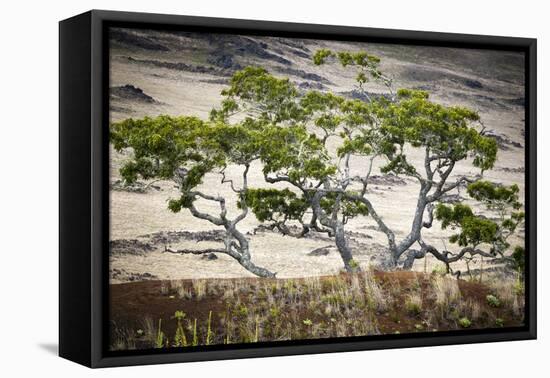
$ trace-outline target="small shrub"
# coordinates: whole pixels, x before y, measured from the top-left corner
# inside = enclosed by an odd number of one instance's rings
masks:
[[[445,266],[443,265],[436,265],[432,270],[432,274],[443,276],[447,274],[447,270]]]
[[[358,262],[357,261],[352,259],[352,260],[349,261],[349,265],[354,271],[358,269],[360,267]]]
[[[458,320],[459,325],[463,328],[470,328],[471,324],[471,322],[467,317],[463,317]]]
[[[238,314],[244,317],[248,315],[248,307],[247,309],[246,305],[243,304],[239,306],[237,312],[238,310]]]
[[[504,323],[503,319],[499,318],[496,318],[495,321],[495,326],[500,328],[504,327]]]
[[[501,302],[498,297],[490,294],[486,296],[487,304],[492,307],[496,308],[501,306]]]
[[[406,311],[411,315],[414,316],[418,316],[422,311],[422,299],[420,295],[415,293],[416,294],[411,294],[406,301],[405,304]]]
[[[276,318],[280,316],[281,312],[281,310],[277,307],[271,307],[270,310],[270,315],[274,318]]]

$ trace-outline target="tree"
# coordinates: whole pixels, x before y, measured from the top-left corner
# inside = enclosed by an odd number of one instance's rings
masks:
[[[301,236],[313,229],[334,237],[346,270],[355,272],[359,267],[354,261],[345,233],[345,225],[350,218],[360,215],[367,215],[367,209],[365,205],[331,189],[334,181],[338,187],[346,189],[349,183],[349,153],[343,167],[331,157],[326,147],[327,140],[336,130],[340,123],[346,122],[352,125],[358,122],[351,118],[361,112],[361,104],[330,94],[313,91],[301,96],[289,79],[278,79],[261,68],[247,68],[232,77],[229,88],[221,93],[225,96],[220,108],[212,111],[211,118],[228,123],[237,115],[245,117],[243,124],[260,126],[264,140],[258,146],[259,155],[263,165],[264,180],[269,183],[290,185],[295,191],[285,188],[249,188],[246,195],[250,207],[260,221],[268,221],[284,234],[292,234],[286,223],[297,220],[303,227],[297,236]],[[317,135],[307,128],[312,121],[323,134]],[[346,120],[346,115],[338,112],[344,106],[351,119]],[[347,154],[339,151],[340,158]],[[354,111],[354,105],[360,108]]]
[[[467,205],[457,204],[453,206],[438,204],[435,213],[436,219],[440,220],[442,229],[450,228],[460,231],[450,237],[450,242],[462,247],[458,253],[454,254],[449,251],[440,252],[432,246],[425,243],[422,244],[423,251],[432,253],[447,264],[457,261],[467,254],[471,257],[478,255],[491,258],[500,257],[513,265],[522,274],[524,266],[522,247],[517,245],[511,257],[503,255],[510,247],[509,239],[523,222],[525,214],[520,210],[522,206],[518,198],[519,189],[517,185],[505,186],[492,183],[488,181],[480,180],[467,186],[468,195],[482,203],[486,209],[497,216],[493,219],[474,214],[473,210]]]
[[[246,194],[248,187],[248,175],[251,163],[258,158],[257,141],[261,133],[252,127],[245,127],[239,124],[230,126],[220,122],[206,122],[194,117],[181,117],[159,116],[154,118],[128,119],[111,125],[110,138],[115,150],[132,149],[132,157],[121,167],[120,172],[125,181],[131,183],[139,178],[150,179],[171,180],[177,184],[181,194],[179,198],[171,199],[168,203],[168,209],[177,213],[186,208],[195,218],[207,221],[216,226],[224,228],[223,247],[197,250],[165,248],[169,252],[184,254],[224,253],[230,256],[251,273],[263,277],[275,277],[274,273],[252,263],[249,242],[243,233],[238,230],[238,224],[249,215]],[[219,195],[208,194],[199,189],[205,174],[219,174],[221,184],[228,185],[239,199],[240,211],[233,219],[229,216],[225,198]],[[217,203],[219,207],[219,214],[211,214],[201,211],[196,204],[198,199]],[[229,163],[238,166],[242,169],[241,181],[237,182],[226,177],[225,170]]]
[[[381,82],[389,89],[389,95],[376,98],[367,98],[364,106],[369,117],[353,117],[361,120],[357,125],[361,133],[355,137],[346,133],[341,134],[343,150],[348,154],[367,156],[371,159],[383,158],[387,162],[381,169],[382,173],[391,173],[410,177],[417,181],[419,188],[415,213],[408,234],[400,240],[396,240],[395,233],[378,214],[373,204],[364,190],[358,195],[344,192],[347,197],[361,202],[367,207],[369,214],[377,223],[380,230],[386,234],[393,264],[397,265],[402,256],[406,255],[402,263],[404,268],[410,268],[414,259],[424,257],[428,251],[447,264],[450,262],[447,254],[439,254],[433,247],[428,248],[422,237],[422,230],[432,227],[435,204],[451,191],[458,190],[461,186],[478,182],[482,177],[484,171],[492,168],[496,160],[497,146],[494,140],[484,135],[485,130],[476,112],[461,106],[444,106],[431,101],[427,92],[407,89],[391,90],[393,80],[382,73],[378,67],[379,60],[365,53],[336,53],[326,50],[320,50],[313,59],[316,64],[324,64],[330,57],[336,57],[342,66],[355,66],[359,72],[357,77],[358,89],[366,93],[363,85],[367,82],[364,72],[370,73],[372,78]],[[474,176],[463,176],[451,179],[453,170],[459,162],[467,162],[479,170],[479,174]],[[421,150],[425,156],[422,163],[409,161],[406,151],[411,149]],[[353,178],[361,183],[365,190],[368,184],[371,167],[366,174]],[[416,244],[422,248],[418,251],[412,248]]]
[[[428,251],[444,262],[449,262],[445,255],[427,247],[422,238],[422,229],[432,227],[434,207],[442,197],[464,185],[480,180],[484,171],[491,168],[496,160],[497,146],[494,140],[484,135],[484,128],[477,113],[464,107],[440,105],[431,101],[427,92],[407,89],[392,90],[393,80],[379,70],[379,58],[365,53],[333,52],[321,49],[314,56],[314,64],[324,64],[331,58],[337,58],[343,67],[351,66],[358,69],[357,77],[358,89],[364,93],[366,100],[348,99],[329,92],[309,91],[300,95],[287,79],[277,79],[262,69],[250,70],[231,83],[231,88],[224,93],[232,111],[243,112],[253,120],[255,112],[270,127],[270,145],[262,156],[265,180],[272,184],[285,183],[297,189],[299,194],[286,190],[255,191],[251,187],[249,196],[254,196],[252,211],[287,234],[286,222],[296,220],[302,224],[302,235],[312,229],[325,232],[334,238],[347,271],[357,270],[345,233],[345,225],[351,217],[369,215],[375,220],[380,230],[387,236],[391,262],[395,267],[401,262],[404,268],[410,268],[415,258],[422,258]],[[417,181],[419,188],[416,210],[408,233],[402,240],[396,240],[395,233],[377,212],[367,192],[374,159],[383,159],[386,163],[381,169],[382,173],[408,176]],[[479,174],[451,179],[456,163],[467,161],[479,170]],[[388,95],[374,95],[367,92],[364,85],[370,80],[381,82],[389,91]],[[352,175],[350,165],[353,156],[367,160],[367,169],[360,173]],[[420,149],[425,155],[421,164],[410,161],[406,153],[409,149]],[[331,156],[327,143],[329,139],[336,140],[337,148]],[[305,221],[304,216],[308,207],[313,211],[311,217]],[[226,122],[228,112],[223,108],[215,114],[223,114]],[[414,250],[413,245],[418,245],[421,250]],[[298,207],[300,211],[289,211]],[[313,145],[318,151],[311,151]]]

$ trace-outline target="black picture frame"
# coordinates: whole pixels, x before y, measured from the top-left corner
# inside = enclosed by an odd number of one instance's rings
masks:
[[[214,18],[92,10],[59,23],[59,128],[59,213],[59,356],[90,367],[101,367],[304,354],[489,342],[536,339],[536,84],[536,39],[335,26]],[[108,186],[108,45],[106,29],[109,25],[155,29],[199,31],[341,40],[520,51],[525,53],[526,94],[525,98],[526,224],[526,294],[525,327],[513,328],[374,336],[321,340],[210,347],[184,352],[176,350],[114,353],[107,350],[108,282],[109,191]]]

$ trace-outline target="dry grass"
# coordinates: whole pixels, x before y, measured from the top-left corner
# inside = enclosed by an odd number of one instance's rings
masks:
[[[436,304],[441,308],[447,308],[451,305],[459,301],[461,295],[457,280],[449,277],[439,275],[435,275],[432,281],[432,286],[434,291]]]
[[[474,282],[458,281],[453,278],[437,274],[427,275],[401,272],[383,273],[369,271],[358,274],[347,274],[299,279],[176,280],[156,284],[157,291],[154,297],[161,305],[170,304],[169,309],[158,312],[162,322],[146,316],[133,327],[115,325],[111,344],[112,350],[239,343],[374,335],[378,334],[434,331],[438,330],[503,326],[522,321],[523,303],[514,280],[495,282],[489,286]],[[487,304],[487,292],[501,299],[501,305],[494,307]]]

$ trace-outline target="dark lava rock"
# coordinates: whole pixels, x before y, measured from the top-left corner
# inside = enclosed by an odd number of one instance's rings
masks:
[[[279,73],[292,76],[299,77],[305,80],[319,82],[325,84],[332,84],[330,81],[323,77],[314,73],[307,72],[302,70],[288,67],[280,67],[276,68]]]
[[[120,255],[124,254],[137,255],[144,255],[145,253],[153,251],[154,247],[150,243],[146,243],[136,239],[121,239],[117,240],[113,240],[109,242],[110,255]]]
[[[519,98],[515,98],[507,100],[511,105],[520,106],[525,106],[525,98],[523,97],[517,97]]]
[[[123,85],[125,86],[111,87],[110,90],[111,96],[117,97],[130,100],[152,103],[156,102],[154,98],[144,93],[142,89],[129,84]]]
[[[109,273],[111,279],[116,279],[122,281],[127,281],[131,282],[153,280],[158,279],[158,276],[152,274],[147,272],[141,273],[136,273],[128,272],[124,269],[111,269]]]
[[[386,175],[374,175],[369,177],[368,182],[375,185],[390,186],[403,186],[407,184],[406,180],[400,177],[390,174]]]
[[[331,246],[328,246],[324,247],[318,248],[312,251],[307,254],[309,256],[325,256],[329,254]]]
[[[238,70],[242,69],[242,66],[234,61],[233,56],[229,54],[225,54],[221,53],[223,54],[215,54],[207,59],[208,63],[221,68],[224,69]]]
[[[190,240],[198,242],[205,241],[223,241],[225,236],[225,232],[221,230],[212,230],[208,231],[200,231],[196,232],[184,231],[177,231],[161,232],[140,236],[143,237],[148,237],[152,244],[165,244],[176,243],[182,240]]]
[[[228,76],[232,73],[227,70],[223,70],[219,68],[209,66],[197,65],[192,65],[181,62],[172,62],[155,60],[145,59],[143,60],[130,57],[126,57],[127,61],[132,63],[139,64],[144,64],[162,68],[181,71],[185,71],[195,73],[207,74],[221,76]]]
[[[306,90],[313,90],[311,89],[318,90],[322,90],[326,88],[322,83],[318,82],[302,82],[298,84],[298,88]]]
[[[523,167],[512,168],[506,167],[502,167],[504,168],[497,168],[497,170],[509,173],[525,173],[525,168]]]
[[[169,48],[157,42],[152,39],[147,37],[141,36],[132,32],[121,29],[111,29],[109,33],[109,38],[113,41],[115,41],[122,44],[140,48],[145,50],[158,51],[170,51]]]
[[[218,258],[215,253],[210,253],[208,254],[202,255],[201,258],[203,260],[209,260],[207,261],[217,260]]]
[[[469,79],[463,79],[462,82],[464,85],[470,88],[475,89],[479,89],[483,88],[483,87],[482,83],[477,80]]]
[[[242,43],[237,49],[237,53],[238,53],[244,56],[253,56],[257,57],[261,59],[273,61],[285,65],[289,66],[293,63],[287,59],[280,56],[267,51],[268,46],[266,43],[262,42],[259,43],[251,39],[247,38],[243,38]]]
[[[160,191],[161,189],[158,185],[148,185],[140,181],[137,181],[131,184],[129,184],[122,180],[115,180],[110,186],[112,191],[121,191],[135,193],[146,193],[152,190]]]
[[[439,202],[448,204],[452,204],[461,203],[465,199],[458,194],[452,194],[450,195],[443,195],[439,200]]]
[[[489,130],[484,132],[485,137],[486,136],[494,139],[499,147],[503,150],[509,150],[511,146],[512,147],[521,148],[523,147],[521,143],[511,140],[508,136],[501,134],[498,133],[493,130]]]

